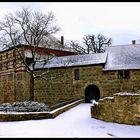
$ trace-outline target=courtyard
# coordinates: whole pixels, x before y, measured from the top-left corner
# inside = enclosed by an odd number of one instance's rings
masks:
[[[91,118],[90,113],[90,109],[91,103],[81,103],[75,107],[57,116],[56,118],[52,119],[33,120],[21,121],[4,122],[0,122],[0,137],[3,138],[125,138],[136,137],[140,137],[140,126],[127,125],[114,123],[107,122]]]

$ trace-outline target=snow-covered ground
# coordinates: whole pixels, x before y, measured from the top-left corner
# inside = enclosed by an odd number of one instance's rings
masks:
[[[90,108],[91,104],[81,103],[81,104],[61,114],[54,119],[33,120],[24,121],[6,122],[0,122],[0,138],[4,137],[11,138],[40,138],[63,138],[93,138],[101,138],[116,137],[123,138],[140,137],[140,126],[136,126],[120,124],[114,123],[106,122],[92,118],[91,119],[90,112]]]

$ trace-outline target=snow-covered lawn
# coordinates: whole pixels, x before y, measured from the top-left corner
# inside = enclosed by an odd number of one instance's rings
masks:
[[[41,138],[45,138],[50,137],[48,138],[53,138],[57,137],[58,138],[62,137],[66,138],[90,138],[88,137],[96,138],[101,137],[99,138],[106,137],[104,138],[111,137],[117,137],[121,138],[126,137],[124,138],[136,137],[140,137],[140,126],[136,126],[128,125],[113,123],[106,122],[92,118],[91,119],[90,112],[90,108],[91,104],[81,103],[81,104],[61,114],[55,118],[53,119],[33,120],[24,121],[6,122],[0,122],[0,137],[7,137],[11,138],[15,137],[22,138],[30,137],[35,138],[39,137]]]

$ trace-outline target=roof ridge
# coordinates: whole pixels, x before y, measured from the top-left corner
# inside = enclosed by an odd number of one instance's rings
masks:
[[[112,47],[125,46],[133,46],[134,45],[139,46],[140,44],[126,44],[122,45],[113,45],[108,47]]]

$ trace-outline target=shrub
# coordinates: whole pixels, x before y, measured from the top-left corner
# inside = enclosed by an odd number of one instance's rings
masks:
[[[12,104],[8,103],[4,103],[0,106],[1,110],[1,111],[5,111],[5,112],[9,111],[22,112],[35,112],[48,111],[48,105],[47,107],[44,103],[40,103],[33,101],[25,101],[23,102],[15,102]]]
[[[5,112],[10,111],[12,111],[12,105],[9,103],[3,103],[2,105],[1,103],[0,110]]]

